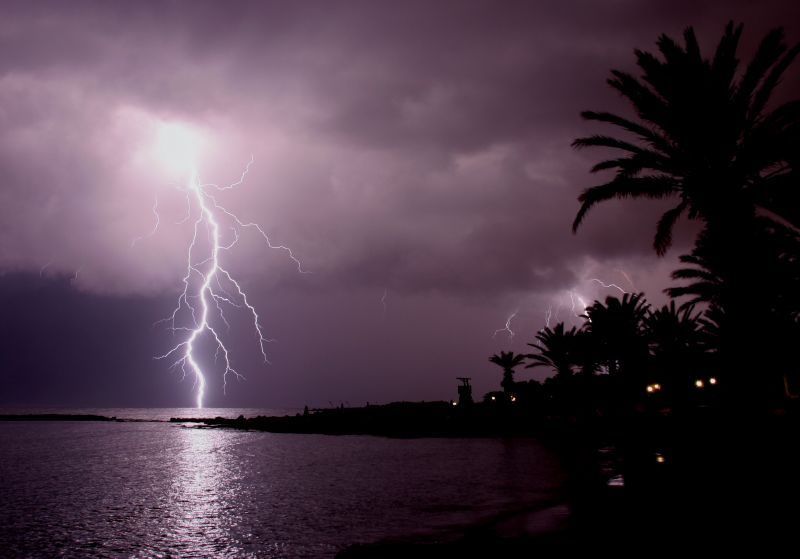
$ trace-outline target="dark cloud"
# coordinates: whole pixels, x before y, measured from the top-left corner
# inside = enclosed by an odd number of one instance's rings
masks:
[[[233,388],[223,403],[301,404],[305,401],[448,397],[456,374],[480,374],[479,389],[496,384],[486,357],[502,348],[523,351],[549,310],[567,318],[571,292],[588,300],[608,293],[589,279],[596,274],[658,297],[678,254],[689,246],[697,227],[681,223],[671,256],[658,261],[650,249],[657,219],[668,203],[611,203],[592,211],[578,235],[569,232],[579,191],[603,179],[587,173],[598,154],[571,151],[571,140],[596,129],[578,119],[580,109],[628,110],[605,84],[610,68],[633,69],[633,48],[651,49],[659,33],[677,34],[694,24],[706,49],[711,49],[728,19],[746,22],[744,49],[749,52],[768,28],[800,21],[800,9],[794,2],[615,2],[371,2],[132,2],[5,2],[0,35],[0,270],[11,272],[0,288],[15,309],[6,327],[19,343],[2,345],[13,400],[67,398],[93,393],[99,403],[123,393],[142,404],[176,402],[183,390],[165,382],[151,356],[164,349],[163,333],[142,327],[161,317],[180,284],[187,231],[178,225],[185,204],[150,152],[160,122],[179,121],[198,127],[210,142],[201,170],[207,181],[233,182],[252,152],[256,164],[240,189],[225,194],[225,202],[248,219],[263,224],[272,238],[293,248],[313,275],[301,277],[281,251],[269,251],[255,238],[246,238],[229,262],[269,318],[266,327],[279,341],[273,348],[275,366],[263,373],[246,332],[236,335],[250,389]],[[32,360],[40,340],[54,337],[41,320],[54,307],[75,323],[72,331],[57,339],[63,365]],[[520,335],[511,340],[490,336],[516,309]],[[164,216],[161,230],[131,248],[131,240],[150,231],[154,196]],[[94,333],[104,351],[87,346],[79,324],[106,324]],[[797,71],[782,84],[784,97],[800,90]],[[380,300],[388,293],[386,316]]]

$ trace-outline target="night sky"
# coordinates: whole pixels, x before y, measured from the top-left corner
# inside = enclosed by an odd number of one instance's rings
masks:
[[[652,50],[660,32],[675,36],[694,25],[705,53],[710,54],[728,19],[744,22],[744,60],[767,30],[784,24],[790,44],[800,40],[799,2],[647,2],[632,0],[562,2],[469,1],[407,2],[2,2],[0,49],[0,405],[189,406],[194,403],[192,382],[155,359],[177,340],[156,321],[170,314],[181,289],[189,237],[179,172],[157,153],[159,130],[174,124],[193,131],[201,144],[198,170],[203,180],[224,185],[236,181],[252,155],[254,162],[242,185],[218,196],[243,219],[261,224],[274,243],[290,246],[310,274],[301,274],[283,251],[270,249],[249,232],[225,259],[262,317],[271,365],[264,365],[246,315],[230,314],[232,361],[248,380],[230,383],[223,396],[221,374],[209,373],[208,406],[293,406],[456,398],[456,376],[472,376],[477,395],[500,386],[501,371],[487,359],[500,350],[523,352],[547,319],[579,324],[571,305],[620,293],[591,279],[646,293],[651,302],[661,304],[678,256],[690,248],[698,224],[680,222],[673,249],[662,259],[651,250],[656,220],[669,202],[609,202],[592,211],[577,236],[570,233],[580,190],[604,180],[587,172],[603,153],[570,149],[573,138],[604,130],[579,119],[581,109],[628,111],[605,81],[612,68],[635,71],[633,48]],[[775,99],[799,96],[800,74],[795,63]],[[160,227],[152,237],[154,201],[159,200]],[[542,378],[544,371],[519,370],[517,379]],[[497,332],[516,311],[509,332]]]

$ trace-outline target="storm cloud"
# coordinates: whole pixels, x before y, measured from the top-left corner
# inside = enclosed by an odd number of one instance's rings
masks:
[[[692,24],[709,51],[729,19],[745,22],[744,52],[750,52],[767,29],[800,20],[800,9],[793,2],[615,2],[366,2],[4,2],[0,31],[0,266],[6,303],[5,326],[31,344],[4,343],[0,379],[17,387],[5,393],[6,403],[48,401],[117,404],[189,403],[189,385],[178,385],[152,357],[170,345],[170,335],[149,326],[167,313],[180,288],[190,231],[179,223],[187,211],[174,174],[153,153],[160,125],[176,122],[192,127],[204,140],[201,178],[221,185],[236,181],[252,155],[254,162],[242,185],[219,196],[244,219],[261,224],[274,241],[291,247],[310,274],[300,274],[284,252],[267,249],[258,237],[244,237],[228,264],[247,287],[275,343],[269,346],[271,366],[262,366],[247,329],[236,329],[237,358],[248,379],[223,395],[218,381],[209,395],[215,405],[290,405],[454,397],[454,376],[474,376],[479,391],[496,386],[499,377],[486,359],[499,349],[523,351],[548,316],[575,321],[571,301],[615,294],[591,278],[645,292],[658,303],[678,255],[690,246],[697,226],[681,223],[670,255],[658,260],[650,247],[662,203],[612,202],[594,210],[576,236],[570,230],[580,190],[602,179],[587,172],[599,154],[572,151],[570,141],[593,130],[577,117],[581,109],[628,111],[605,83],[610,68],[633,70],[633,48],[651,49],[659,33],[677,34]],[[73,347],[82,360],[43,365],[34,357],[53,332],[29,316],[55,321],[51,310],[104,325],[91,335],[60,331],[61,347]],[[514,338],[495,332],[516,311]],[[797,71],[782,85],[784,96],[800,90]],[[30,387],[52,385],[54,376],[69,378],[57,391]],[[160,227],[152,236],[154,200],[159,207]],[[797,40],[798,28],[788,27],[789,40]]]

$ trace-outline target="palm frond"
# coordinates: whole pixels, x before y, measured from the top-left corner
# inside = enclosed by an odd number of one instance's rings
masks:
[[[581,116],[583,119],[607,123],[615,125],[641,137],[648,142],[655,148],[665,154],[671,152],[671,145],[662,136],[645,126],[608,112],[582,111]]]
[[[752,123],[757,120],[766,106],[775,88],[778,84],[782,76],[800,53],[800,44],[795,44],[773,67],[769,74],[764,80],[761,86],[755,94],[748,114],[748,121]]]
[[[672,239],[672,229],[677,221],[688,206],[688,202],[684,200],[680,204],[664,213],[658,222],[654,243],[654,247],[658,256],[663,256],[671,245]]]
[[[588,188],[579,197],[581,206],[573,223],[573,232],[577,230],[589,210],[598,203],[615,198],[625,198],[630,197],[634,198],[643,197],[653,199],[660,199],[669,196],[675,192],[675,185],[674,180],[665,175],[638,177],[619,176],[607,183]]]

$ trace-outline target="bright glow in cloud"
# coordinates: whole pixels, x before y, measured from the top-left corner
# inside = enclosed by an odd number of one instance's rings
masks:
[[[197,167],[204,143],[202,133],[194,127],[185,123],[171,122],[163,122],[158,126],[155,150],[156,159],[166,172],[171,175],[185,175]]]

